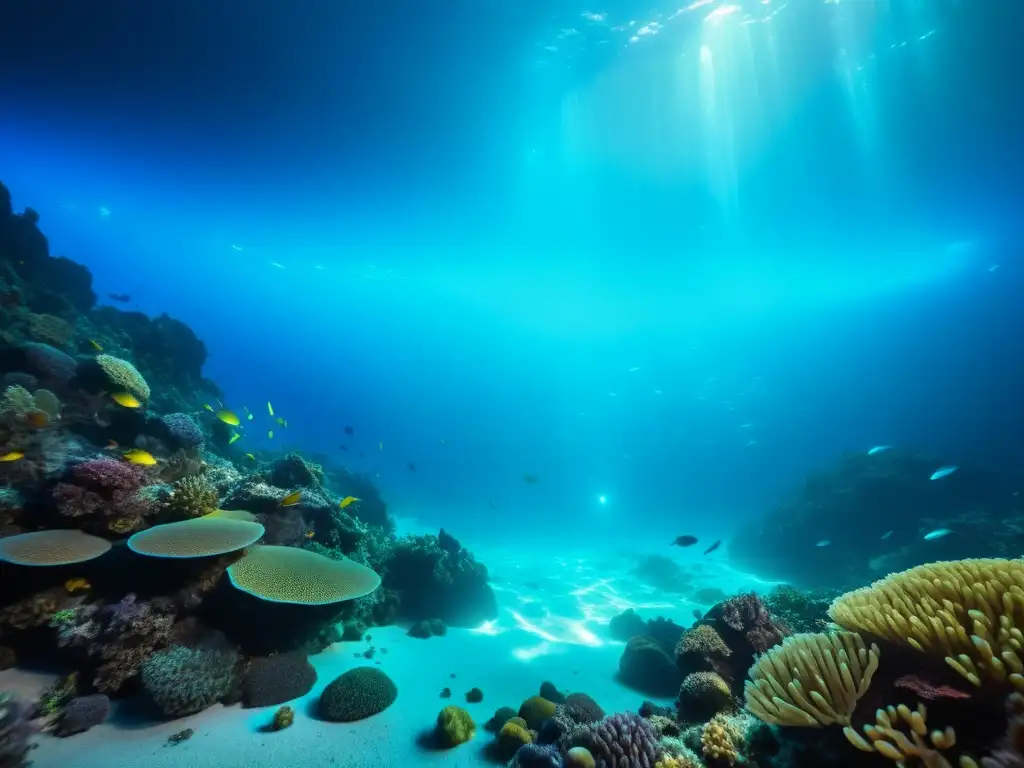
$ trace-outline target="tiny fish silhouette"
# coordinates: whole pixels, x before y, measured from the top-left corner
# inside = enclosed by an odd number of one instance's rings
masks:
[[[108,296],[111,300],[123,303],[127,303],[131,301],[131,295],[129,294],[109,293]]]
[[[721,540],[716,540],[706,551],[705,549],[704,555],[709,554],[719,548],[722,542]]]
[[[690,535],[680,535],[672,543],[672,545],[682,547],[688,547],[696,544],[698,540],[697,537]]]
[[[416,467],[414,462],[411,461],[407,463],[407,469],[414,472],[416,471]]]
[[[348,435],[352,435],[354,433],[354,429],[350,425],[346,425],[344,428],[344,433]]]

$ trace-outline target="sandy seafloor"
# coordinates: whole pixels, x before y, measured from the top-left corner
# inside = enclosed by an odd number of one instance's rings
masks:
[[[571,558],[532,552],[525,561],[522,548],[507,553],[469,545],[488,566],[500,608],[499,618],[474,629],[451,628],[446,636],[422,640],[407,637],[405,627],[371,628],[372,642],[339,643],[310,659],[318,672],[318,683],[306,697],[290,704],[297,710],[294,726],[277,733],[260,733],[276,708],[254,709],[216,706],[196,715],[167,722],[135,721],[128,713],[132,703],[117,703],[110,721],[83,734],[63,739],[42,735],[30,757],[36,767],[100,768],[214,766],[218,768],[284,768],[304,766],[447,766],[496,765],[486,749],[494,737],[482,727],[499,705],[516,707],[549,679],[560,689],[587,692],[608,712],[636,709],[646,697],[615,680],[623,644],[608,639],[607,620],[630,606],[647,619],[661,614],[689,627],[695,610],[711,607],[689,601],[686,592],[669,594],[650,588],[632,574],[638,553],[574,554]],[[383,713],[359,723],[337,724],[316,720],[315,706],[321,690],[344,670],[378,661],[400,690],[396,703]],[[714,586],[728,593],[770,586],[727,569],[722,558],[702,557],[700,552],[658,549],[686,567],[694,564],[693,589]],[[465,706],[479,726],[475,740],[451,750],[433,751],[423,746],[423,735],[431,730],[440,709],[447,704]],[[11,669],[0,674],[0,690],[11,689],[35,697],[55,677]],[[191,740],[167,747],[166,738],[186,728],[195,730]],[[482,703],[466,704],[463,694],[475,685],[485,693]],[[355,657],[370,644],[379,649],[373,661]],[[451,687],[452,700],[441,700],[440,690]]]

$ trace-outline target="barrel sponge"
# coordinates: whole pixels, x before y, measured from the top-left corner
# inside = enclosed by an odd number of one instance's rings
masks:
[[[334,560],[311,551],[285,546],[268,545],[255,548],[227,569],[232,584],[238,589],[266,601],[310,605],[324,605],[358,598],[373,592],[381,583],[380,576],[372,569],[350,560]]]
[[[1020,650],[1024,641],[1024,561],[992,558],[929,563],[887,576],[869,586],[841,595],[830,605],[829,614],[834,622],[848,629],[870,633],[944,659],[948,665],[978,687],[983,680],[1006,681],[1024,692],[1024,660]]]
[[[168,558],[193,558],[219,555],[239,550],[251,545],[263,535],[264,527],[258,523],[219,517],[200,517],[188,520],[155,526],[135,534],[127,542],[129,549],[141,555]]]
[[[397,697],[397,688],[392,680],[382,671],[374,667],[357,667],[344,673],[329,684],[322,693],[319,702],[319,714],[323,719],[334,722],[352,722],[364,719],[382,712],[393,704]]]
[[[111,543],[104,539],[75,530],[47,530],[21,534],[0,539],[0,560],[18,565],[33,566],[58,566],[84,562],[105,554],[111,547]]]
[[[762,721],[782,726],[822,727],[835,723],[848,727],[857,703],[869,687],[879,661],[879,648],[873,644],[869,651],[859,634],[848,632],[799,634],[791,636],[759,657],[750,670],[744,691],[747,709]]]
[[[151,392],[149,386],[139,371],[129,362],[111,355],[101,354],[94,359],[111,383],[122,388],[144,402],[149,400]]]

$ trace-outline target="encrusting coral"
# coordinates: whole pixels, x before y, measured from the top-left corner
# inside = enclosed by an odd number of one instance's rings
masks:
[[[1008,681],[1019,690],[1024,690],[1024,665],[1019,654],[1024,642],[1024,561],[1003,559],[969,559],[926,564],[890,575],[870,586],[844,594],[832,603],[828,613],[836,623],[847,628],[873,634],[943,658],[947,664],[977,687],[983,680]]]

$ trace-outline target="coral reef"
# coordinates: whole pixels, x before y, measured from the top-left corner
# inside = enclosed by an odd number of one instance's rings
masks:
[[[672,657],[653,639],[642,635],[629,638],[619,662],[620,679],[626,684],[642,692],[657,696],[670,696],[678,690],[682,676]]]
[[[451,705],[442,709],[438,715],[435,732],[439,742],[448,747],[454,747],[471,740],[475,735],[476,726],[468,712],[460,707]]]
[[[1018,488],[1016,479],[964,465],[941,484],[928,481],[933,470],[947,462],[894,449],[871,455],[860,453],[843,456],[836,466],[809,476],[793,495],[766,516],[752,521],[739,530],[729,546],[730,557],[747,570],[802,586],[848,589],[873,581],[886,573],[905,569],[929,560],[1019,556],[1020,550],[1019,522],[1021,511],[1013,492]],[[923,533],[941,527],[953,528],[958,534],[938,541],[923,541]],[[842,546],[814,547],[819,540],[842,542]]]
[[[108,717],[110,709],[110,700],[105,694],[91,694],[72,698],[64,709],[56,725],[55,732],[58,736],[64,737],[81,733],[104,722]]]
[[[0,765],[4,768],[21,768],[27,764],[27,754],[31,747],[31,739],[36,729],[30,718],[30,710],[27,704],[8,693],[0,693]]]

